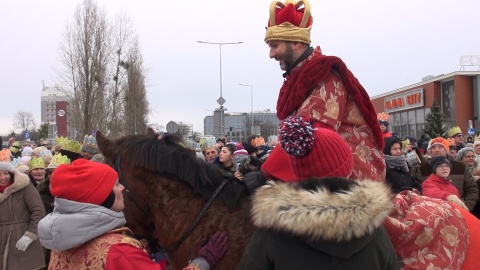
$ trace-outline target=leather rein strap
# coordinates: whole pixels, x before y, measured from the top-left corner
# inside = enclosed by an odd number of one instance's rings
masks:
[[[221,184],[217,188],[213,194],[212,194],[207,202],[201,210],[197,215],[192,223],[189,227],[183,234],[180,239],[168,248],[164,248],[160,246],[157,241],[157,247],[160,252],[165,253],[171,253],[177,249],[186,239],[191,233],[198,224],[200,220],[204,215],[213,202],[217,196],[227,183],[231,181],[232,177],[229,177],[227,174]],[[115,168],[118,173],[119,177],[119,182],[125,187],[125,191],[128,197],[134,204],[145,216],[149,216],[148,215],[145,210],[138,205],[130,191],[127,185],[125,178],[124,178],[120,168],[121,162],[121,155],[119,155],[117,159],[115,164]]]

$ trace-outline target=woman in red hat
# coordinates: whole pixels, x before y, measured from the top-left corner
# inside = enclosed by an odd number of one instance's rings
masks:
[[[126,222],[122,212],[124,205],[122,192],[124,188],[118,181],[118,174],[110,166],[82,159],[74,161],[71,165],[60,165],[52,176],[51,181],[51,193],[56,197],[54,211],[41,220],[38,226],[40,241],[44,247],[52,250],[49,269],[166,269],[166,261],[157,263],[152,260],[147,252],[148,248],[140,241],[129,236],[131,232],[124,226]],[[197,256],[186,269],[208,269],[215,266],[225,253],[228,246],[228,238],[224,232],[217,232],[204,247],[200,248]]]

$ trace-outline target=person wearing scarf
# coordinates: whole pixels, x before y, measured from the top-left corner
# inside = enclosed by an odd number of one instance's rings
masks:
[[[410,174],[405,155],[403,155],[401,145],[401,139],[394,137],[388,137],[384,139],[385,141],[385,147],[383,151],[387,167],[386,172],[386,181],[390,186],[393,193],[397,194],[404,190],[410,190],[414,192],[418,193],[419,187],[416,183],[413,178]]]
[[[343,61],[338,57],[325,55],[319,47],[311,47],[310,33],[313,21],[310,4],[307,0],[299,1],[288,1],[283,2],[273,1],[270,6],[270,14],[265,36],[265,41],[269,47],[269,57],[278,61],[281,69],[285,71],[283,84],[279,92],[277,103],[277,116],[281,122],[289,116],[304,116],[313,120],[313,126],[332,129],[343,137],[352,153],[354,161],[353,172],[348,178],[360,180],[373,179],[382,183],[385,178],[385,164],[382,151],[384,146],[383,136],[378,123],[376,112],[367,92]],[[293,170],[288,164],[288,156],[283,149],[275,147],[261,169],[265,178],[284,180],[294,176]]]

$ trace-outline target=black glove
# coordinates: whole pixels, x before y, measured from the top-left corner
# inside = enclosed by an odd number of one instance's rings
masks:
[[[254,172],[249,172],[245,174],[242,181],[243,181],[246,186],[246,193],[249,195],[253,193],[257,188],[265,184],[266,180],[263,176],[262,172],[260,171],[252,171]]]

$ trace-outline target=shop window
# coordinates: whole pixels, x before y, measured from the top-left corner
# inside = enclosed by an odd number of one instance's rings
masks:
[[[425,114],[424,109],[419,109],[417,110],[416,111],[416,121],[417,125],[419,123],[424,123],[425,121]]]
[[[445,117],[446,122],[447,121],[455,121],[455,111],[454,106],[455,108],[454,87],[454,82],[452,79],[451,81],[443,82],[441,86],[441,96],[442,100],[441,107]]]

